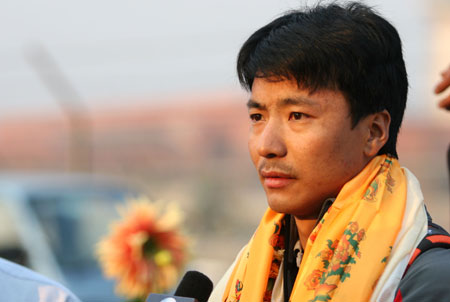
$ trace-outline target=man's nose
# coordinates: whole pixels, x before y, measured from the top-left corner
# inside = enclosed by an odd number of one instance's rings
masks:
[[[283,135],[283,132],[280,126],[273,122],[269,122],[265,127],[259,139],[258,152],[260,156],[268,158],[283,157],[287,154],[287,150]]]

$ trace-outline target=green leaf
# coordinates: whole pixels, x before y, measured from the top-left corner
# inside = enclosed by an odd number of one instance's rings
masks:
[[[320,284],[324,284],[328,276],[327,271],[323,271],[320,281]]]
[[[276,223],[274,223],[275,227],[274,235],[275,234],[277,234],[280,228],[280,226]]]
[[[349,242],[355,251],[357,248],[358,250],[359,242],[353,239],[349,239]]]
[[[350,277],[350,273],[344,273],[341,277],[341,282],[344,282],[346,278]]]
[[[330,300],[332,298],[327,294],[325,295],[319,295],[315,297],[314,301],[325,301],[325,302]]]
[[[332,271],[328,274],[330,275],[328,276],[337,275],[341,276],[344,272],[344,268],[342,267],[340,267],[340,268],[334,271]]]
[[[332,248],[333,241],[329,239],[327,241],[327,245],[331,250]]]

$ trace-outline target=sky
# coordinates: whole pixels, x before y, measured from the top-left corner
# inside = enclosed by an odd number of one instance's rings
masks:
[[[250,34],[286,10],[317,1],[267,0],[229,0],[225,1],[193,0],[154,1],[150,0],[117,1],[113,0],[88,0],[68,1],[46,0],[33,1],[25,0],[0,0],[0,54],[0,118],[27,112],[57,112],[61,110],[55,96],[42,81],[42,67],[36,67],[43,55],[54,61],[89,110],[103,109],[146,101],[156,102],[164,96],[180,96],[191,93],[240,90],[235,73],[235,59],[240,46]],[[426,99],[437,100],[431,93],[434,83],[438,78],[437,71],[446,67],[450,60],[434,59],[433,64],[427,58],[434,57],[435,47],[431,41],[433,28],[432,11],[427,3],[440,1],[404,0],[373,0],[364,2],[373,6],[396,26],[403,40],[405,58],[410,81],[410,93],[408,111],[415,116],[429,115],[434,109]]]

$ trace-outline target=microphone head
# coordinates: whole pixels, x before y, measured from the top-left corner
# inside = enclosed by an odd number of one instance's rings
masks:
[[[184,276],[181,281],[174,294],[175,296],[186,297],[191,297],[196,299],[200,302],[207,302],[210,295],[213,289],[213,284],[211,280],[205,275],[197,271],[188,271]]]

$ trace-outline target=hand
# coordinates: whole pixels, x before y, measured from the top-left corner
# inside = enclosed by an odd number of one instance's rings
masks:
[[[450,65],[449,68],[441,73],[442,78],[435,88],[434,93],[439,94],[446,90],[450,85]],[[438,106],[445,109],[450,110],[450,95],[448,95],[438,103]]]

